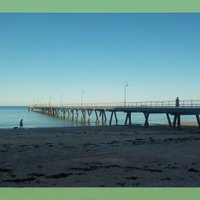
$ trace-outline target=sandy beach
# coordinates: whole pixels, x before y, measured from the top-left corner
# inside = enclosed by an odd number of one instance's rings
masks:
[[[114,126],[110,127],[93,127],[59,128],[44,128],[17,130],[5,129],[0,129],[0,186],[3,187],[90,187],[155,187],[200,186],[200,130],[196,127],[183,127],[180,131],[172,129],[166,126],[162,126],[145,128],[140,126],[132,126],[128,127],[122,126]]]

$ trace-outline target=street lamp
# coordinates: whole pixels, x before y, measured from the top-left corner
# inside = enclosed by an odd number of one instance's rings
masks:
[[[124,106],[126,106],[126,87],[130,86],[127,84],[129,83],[125,83],[124,88]]]
[[[63,98],[63,94],[61,94],[60,97],[60,105],[62,108]]]
[[[83,106],[83,99],[84,91],[82,91],[81,96],[81,106]]]

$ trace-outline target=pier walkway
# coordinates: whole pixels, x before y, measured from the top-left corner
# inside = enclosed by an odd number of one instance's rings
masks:
[[[67,114],[68,117],[74,120],[90,121],[92,113],[95,112],[96,122],[100,121],[103,123],[107,123],[107,112],[111,113],[109,121],[109,125],[113,125],[113,122],[117,125],[118,121],[117,113],[122,112],[126,113],[124,125],[132,125],[132,113],[144,113],[144,126],[147,127],[149,126],[149,119],[150,115],[155,114],[166,114],[166,118],[170,127],[177,128],[179,129],[181,126],[181,116],[186,115],[195,115],[199,129],[200,127],[200,100],[186,100],[178,102],[181,104],[177,108],[174,101],[151,101],[137,102],[117,103],[81,104],[83,105],[78,104],[62,105],[33,105],[28,108],[34,111],[44,113],[50,115],[65,118]],[[174,119],[171,122],[171,116]]]

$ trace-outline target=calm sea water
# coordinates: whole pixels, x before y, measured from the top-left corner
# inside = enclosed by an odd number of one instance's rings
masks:
[[[2,106],[4,107],[0,107],[0,128],[12,128],[20,125],[19,124],[20,119],[23,119],[25,128],[47,127],[69,127],[87,125],[96,126],[94,112],[91,118],[91,123],[82,124],[80,120],[78,121],[72,121],[68,119],[63,119],[46,115],[41,113],[29,111],[31,112],[29,112],[27,107],[8,107]],[[152,124],[166,124],[167,120],[166,115],[162,114],[159,114],[155,115],[150,115],[149,122]],[[133,124],[143,124],[144,122],[144,116],[141,114],[133,114],[132,116]],[[183,122],[196,122],[196,120],[195,116],[185,116],[181,118]],[[125,118],[125,114],[123,113],[117,113],[119,124],[124,124]],[[108,123],[110,118],[110,113],[107,113]],[[114,120],[113,118],[113,122],[114,124]]]

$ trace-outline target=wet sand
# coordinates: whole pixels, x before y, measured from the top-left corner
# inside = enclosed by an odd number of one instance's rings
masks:
[[[183,127],[180,131],[172,129],[166,126],[152,127],[146,128],[139,126],[123,127],[125,126],[113,126],[111,127],[87,127],[65,128],[45,128],[16,130],[0,129],[0,187],[71,187],[155,187],[200,186],[200,130],[196,127]]]

